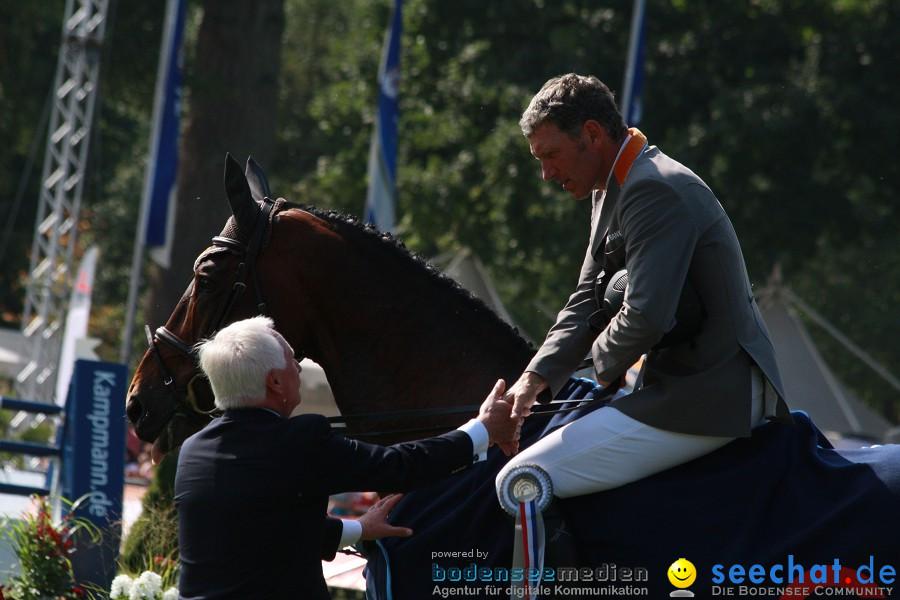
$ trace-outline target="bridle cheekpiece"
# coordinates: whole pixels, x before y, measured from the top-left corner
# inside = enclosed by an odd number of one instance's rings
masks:
[[[200,336],[201,340],[214,335],[222,328],[235,305],[247,288],[245,281],[249,275],[257,299],[257,315],[267,315],[268,307],[262,295],[258,274],[257,261],[265,246],[273,218],[284,207],[285,199],[273,200],[266,195],[261,204],[250,239],[246,242],[228,236],[216,236],[212,238],[213,247],[224,248],[239,256],[241,261],[238,266],[235,281],[225,301],[221,306],[209,331]],[[197,358],[196,348],[163,326],[158,327],[155,332],[151,332],[149,325],[144,325],[150,352],[156,363],[166,388],[175,401],[169,419],[173,415],[179,403],[183,405],[190,411],[205,416],[212,416],[220,411],[216,408],[207,411],[200,408],[192,391],[191,384],[199,377],[204,377],[201,373],[195,374],[188,383],[183,396],[178,393],[171,371],[167,368],[159,350],[159,344],[163,343],[196,362]]]

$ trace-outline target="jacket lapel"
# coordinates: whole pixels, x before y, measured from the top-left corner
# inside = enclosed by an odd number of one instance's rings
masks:
[[[592,213],[593,222],[592,227],[591,254],[595,260],[600,261],[609,231],[610,224],[620,192],[633,165],[648,146],[647,138],[636,128],[629,128],[629,135],[612,168],[612,175],[609,179],[609,184],[605,194],[601,191],[595,191],[593,199],[594,205]]]
[[[610,223],[617,201],[619,195],[620,189],[617,185],[613,185],[604,193],[601,191],[595,192],[595,204],[593,214],[591,254],[598,261],[602,256],[602,252],[605,245]]]

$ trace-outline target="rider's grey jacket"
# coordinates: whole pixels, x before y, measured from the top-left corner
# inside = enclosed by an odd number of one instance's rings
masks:
[[[662,429],[689,434],[734,437],[749,436],[751,428],[751,367],[758,364],[767,382],[765,417],[791,421],[769,333],[754,298],[737,237],[727,214],[707,185],[695,174],[651,145],[641,150],[630,169],[617,163],[605,192],[594,192],[591,237],[577,287],[527,369],[544,376],[555,395],[589,352],[599,380],[615,381],[646,352],[641,387],[634,393],[613,402],[613,406],[637,420]],[[627,267],[628,287],[623,308],[599,335],[587,325],[587,317],[597,309],[594,286],[601,269],[611,273]],[[695,338],[668,348],[652,349],[672,326],[683,283],[689,276],[705,308],[701,327]]]

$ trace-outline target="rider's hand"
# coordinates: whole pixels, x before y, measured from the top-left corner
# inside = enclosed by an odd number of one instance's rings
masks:
[[[519,434],[525,417],[529,415],[539,393],[548,387],[545,379],[536,373],[525,371],[514,385],[504,395],[503,400],[513,405],[510,417],[517,425],[517,436],[510,441],[500,442],[499,446],[507,456],[517,453],[519,446]]]
[[[531,408],[535,402],[538,394],[548,387],[546,380],[536,373],[525,371],[516,382],[506,393],[503,397],[504,400],[513,404],[511,417],[514,419],[523,418],[531,414]]]
[[[362,527],[361,540],[375,540],[387,537],[408,537],[412,535],[412,530],[408,528],[395,526],[386,522],[391,511],[403,496],[402,494],[391,494],[381,499],[357,520]]]
[[[607,381],[597,378],[597,383],[602,387],[606,388],[615,383],[617,384],[617,388],[621,388],[627,386],[627,371],[615,380],[611,381]]]

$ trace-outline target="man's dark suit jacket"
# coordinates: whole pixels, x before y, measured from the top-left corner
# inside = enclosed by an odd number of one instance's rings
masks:
[[[175,501],[178,512],[181,567],[179,589],[182,599],[235,598],[297,599],[326,600],[330,598],[322,575],[321,560],[334,558],[341,532],[340,522],[325,518],[329,494],[358,490],[403,491],[440,480],[473,464],[473,445],[468,435],[458,430],[426,440],[385,447],[353,441],[333,432],[323,416],[307,415],[284,419],[265,409],[229,410],[185,442],[179,455],[175,486]]]

